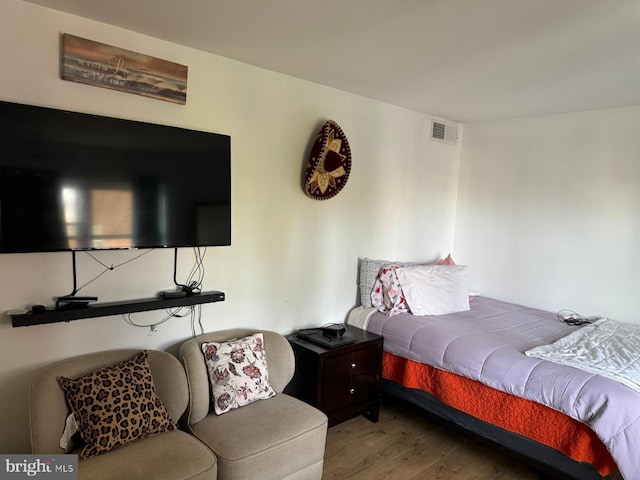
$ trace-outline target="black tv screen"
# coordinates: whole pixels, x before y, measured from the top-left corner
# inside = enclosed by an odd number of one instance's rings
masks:
[[[0,101],[0,253],[41,252],[75,250],[150,248],[231,245],[231,190],[230,137],[225,135]]]

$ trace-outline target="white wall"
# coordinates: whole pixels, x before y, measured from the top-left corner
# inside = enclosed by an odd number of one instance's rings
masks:
[[[636,107],[465,125],[455,240],[456,259],[471,266],[472,286],[486,295],[553,311],[568,308],[589,316],[601,315],[628,322],[640,323],[640,302],[638,274],[640,265],[640,107]]]
[[[232,246],[207,250],[205,290],[223,290],[228,297],[224,303],[203,306],[203,324],[206,331],[239,326],[255,326],[287,333],[295,328],[342,320],[356,301],[357,258],[430,259],[446,254],[452,249],[460,149],[428,140],[430,117],[117,28],[13,0],[4,0],[0,8],[0,55],[4,69],[0,79],[0,99],[230,134],[232,139]],[[28,452],[28,386],[37,368],[58,359],[86,352],[124,347],[166,349],[175,353],[177,345],[192,333],[187,319],[172,319],[154,333],[129,326],[119,316],[13,329],[5,311],[38,303],[52,305],[52,297],[71,291],[71,257],[69,253],[0,255],[0,425],[0,453]],[[58,74],[60,33],[67,33],[187,65],[189,69],[187,106],[180,105],[60,80]],[[354,163],[348,184],[338,196],[324,203],[307,199],[300,187],[302,170],[311,140],[328,117],[338,122],[350,140]],[[155,251],[106,275],[81,292],[107,301],[149,297],[172,286],[172,251]],[[83,254],[78,256],[79,284],[101,272],[97,265]],[[138,252],[104,252],[97,255],[107,266],[133,258]],[[184,277],[191,265],[190,250],[180,250],[180,272]],[[151,323],[165,315],[162,311],[135,315],[136,322]]]

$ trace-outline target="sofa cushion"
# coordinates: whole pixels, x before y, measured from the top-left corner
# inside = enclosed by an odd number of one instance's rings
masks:
[[[81,436],[86,444],[80,454],[80,458],[84,459],[126,444],[134,440],[177,428],[157,394],[148,361],[147,351],[142,351],[125,361],[73,378],[58,377],[58,383],[65,392],[66,398],[78,424]]]
[[[215,457],[207,447],[193,436],[180,430],[174,430],[132,442],[120,448],[80,461],[78,465],[80,479],[103,480],[138,480],[142,479],[157,480],[209,480],[217,478],[217,462]]]
[[[275,397],[249,405],[240,409],[233,410],[221,416],[209,415],[203,420],[191,426],[192,432],[212,449],[218,460],[218,478],[246,478],[279,479],[287,478],[315,464],[321,471],[327,430],[327,417],[320,411],[286,394],[279,394]]]
[[[216,414],[220,415],[236,408],[250,404],[256,401],[271,398],[276,394],[269,384],[269,380],[264,341],[262,333],[256,333],[245,337],[219,342],[206,342],[201,345],[208,371],[214,408]]]

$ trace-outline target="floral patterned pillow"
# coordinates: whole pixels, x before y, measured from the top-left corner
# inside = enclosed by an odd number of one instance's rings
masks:
[[[408,263],[394,263],[383,266],[379,271],[377,276],[374,282],[370,296],[371,300],[371,305],[381,312],[391,316],[403,313],[411,313],[410,307],[407,303],[396,269],[404,267],[421,265],[419,263]],[[450,254],[445,258],[433,263],[423,265],[455,265],[455,262]]]
[[[244,406],[259,400],[271,398],[276,394],[269,384],[263,333],[257,333],[246,337],[220,342],[208,342],[201,345],[208,371],[215,413],[219,415],[239,407]]]
[[[372,306],[384,313],[390,316],[410,312],[399,280],[396,273],[396,269],[402,266],[398,264],[396,265],[390,265],[382,267],[374,283],[371,295]]]

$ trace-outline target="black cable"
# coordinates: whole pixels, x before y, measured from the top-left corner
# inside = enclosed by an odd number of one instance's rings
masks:
[[[154,332],[156,327],[172,318],[183,318],[189,316],[192,337],[196,337],[196,320],[200,328],[201,333],[205,333],[202,323],[201,304],[197,305],[182,306],[175,309],[166,309],[167,315],[157,322],[144,325],[133,322],[130,313],[124,316],[125,321],[133,326],[146,328],[150,328],[152,333]],[[187,294],[199,293],[205,276],[204,257],[206,254],[206,248],[194,247],[194,252],[195,262],[187,278],[187,285],[177,283],[177,247],[174,251],[174,282],[177,286],[186,290]],[[184,309],[187,309],[187,313],[182,313]]]
[[[187,283],[190,289],[195,292],[200,292],[203,280],[205,275],[204,258],[206,254],[206,246],[202,252],[201,247],[194,247],[194,253],[195,261],[191,271],[187,278]]]
[[[195,293],[200,293],[205,274],[204,263],[203,263],[206,252],[206,246],[203,252],[200,247],[194,247],[193,252],[194,252],[195,262],[187,278],[186,283],[179,283],[177,280],[177,248],[174,249],[174,270],[173,279],[176,286],[184,291],[189,295]]]
[[[569,309],[563,309],[557,312],[557,316],[558,320],[573,326],[579,326],[592,323],[592,321],[583,315]]]

